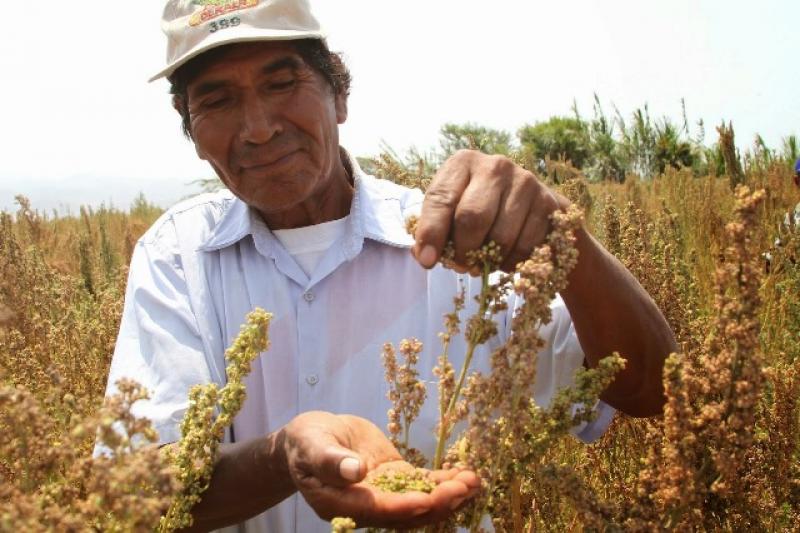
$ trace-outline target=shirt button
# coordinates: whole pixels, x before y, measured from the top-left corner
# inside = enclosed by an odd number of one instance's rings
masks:
[[[304,300],[309,303],[311,303],[315,298],[315,297],[313,293],[314,292],[308,291],[303,294],[303,296]]]
[[[317,384],[319,381],[319,377],[315,374],[313,374],[306,377],[306,381],[309,385],[313,386]]]

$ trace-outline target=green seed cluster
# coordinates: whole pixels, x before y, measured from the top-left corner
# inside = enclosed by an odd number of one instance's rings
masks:
[[[336,517],[331,521],[332,533],[349,533],[353,531],[357,526],[354,520],[350,518],[340,517]]]
[[[415,491],[427,493],[431,493],[435,487],[435,483],[430,478],[428,471],[424,469],[418,468],[412,471],[392,471],[380,474],[369,480],[371,485],[385,492],[399,493],[403,493]]]
[[[220,443],[226,430],[242,407],[246,394],[242,380],[251,371],[251,362],[269,346],[267,331],[272,315],[261,309],[256,309],[247,316],[247,321],[232,345],[225,354],[228,365],[226,372],[228,383],[219,390],[216,384],[196,385],[190,392],[190,405],[181,424],[182,437],[175,447],[167,451],[172,462],[178,469],[178,477],[184,490],[173,501],[167,513],[162,519],[158,531],[165,532],[192,526],[191,509],[200,501],[202,493],[208,488]]]

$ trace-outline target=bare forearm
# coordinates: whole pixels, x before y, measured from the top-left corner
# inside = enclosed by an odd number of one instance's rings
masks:
[[[600,359],[617,351],[627,360],[626,367],[604,393],[603,400],[631,416],[652,416],[661,412],[664,400],[663,393],[662,374],[664,359],[677,348],[673,333],[663,315],[648,294],[622,264],[607,251],[584,229],[578,232],[579,263],[570,276],[569,287],[561,293],[573,319],[577,334],[590,366],[594,366]]]
[[[193,508],[194,525],[188,531],[194,532],[207,531],[241,522],[256,515],[277,504],[295,492],[296,489],[287,470],[282,443],[283,437],[281,431],[267,436],[239,443],[225,444],[221,446],[210,484],[201,501]]]
[[[431,268],[441,256],[447,241],[452,239],[456,265],[468,270],[468,252],[481,246],[482,242],[493,241],[504,251],[505,261],[501,268],[509,272],[545,241],[553,212],[569,207],[569,201],[550,189],[531,173],[507,158],[467,150],[458,152],[446,160],[428,187],[414,234],[414,255],[423,267]],[[579,339],[590,365],[618,350],[629,362],[626,368],[604,394],[603,399],[627,413],[641,417],[661,412],[664,401],[661,379],[664,359],[676,347],[673,335],[665,319],[652,300],[625,268],[584,231],[580,231],[577,245],[580,253],[578,265],[571,275],[570,285],[562,294],[572,316]]]

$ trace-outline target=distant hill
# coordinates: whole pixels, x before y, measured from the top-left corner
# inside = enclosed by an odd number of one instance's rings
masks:
[[[7,179],[0,180],[0,210],[16,211],[17,207],[14,197],[21,194],[29,198],[34,209],[49,212],[56,208],[61,214],[71,212],[76,213],[81,205],[96,207],[101,205],[112,206],[125,210],[141,192],[149,202],[165,208],[185,198],[201,193],[202,186],[187,180],[172,179],[110,178],[101,178],[89,176],[79,176],[54,180],[20,180],[19,184],[10,184],[11,180]]]

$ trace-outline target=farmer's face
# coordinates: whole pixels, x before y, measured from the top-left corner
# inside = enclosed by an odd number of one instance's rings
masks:
[[[318,195],[323,195],[335,180],[335,174],[342,169],[339,152],[338,125],[344,122],[347,115],[345,95],[336,95],[323,77],[306,64],[290,42],[231,44],[223,55],[191,80],[187,88],[190,130],[198,155],[211,164],[220,178],[232,192],[267,216],[293,210]]]

